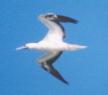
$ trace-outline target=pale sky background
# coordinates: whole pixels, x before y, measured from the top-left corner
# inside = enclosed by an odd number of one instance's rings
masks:
[[[0,95],[108,95],[108,0],[1,0],[0,3]],[[54,65],[60,72],[64,77],[70,83],[68,86],[64,84],[50,75],[42,69],[36,61],[39,57],[43,55],[43,53],[38,51],[32,51],[28,50],[20,51],[16,51],[15,48],[26,43],[31,42],[36,42],[42,39],[47,32],[47,28],[37,19],[38,15],[49,12],[53,12],[59,14],[64,15],[78,19],[79,23],[77,25],[71,24],[63,24],[66,28],[66,32],[67,36],[66,41],[71,43],[75,43],[89,46],[87,49],[75,52],[66,52],[56,61]]]

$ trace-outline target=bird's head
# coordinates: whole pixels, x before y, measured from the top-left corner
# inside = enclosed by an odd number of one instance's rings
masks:
[[[15,49],[18,50],[29,49],[33,49],[38,46],[37,45],[36,43],[28,43],[24,45],[17,48]]]
[[[38,18],[42,21],[49,20],[47,21],[60,22],[64,22],[65,23],[66,22],[75,23],[79,22],[77,20],[72,18],[60,15],[58,15],[54,13],[45,13],[47,14],[40,15]]]

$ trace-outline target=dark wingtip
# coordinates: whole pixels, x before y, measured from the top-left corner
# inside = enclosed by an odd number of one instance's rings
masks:
[[[69,81],[68,83],[65,79],[63,82],[67,85],[69,85]]]
[[[69,85],[69,82],[67,81],[62,77],[60,80],[67,85]]]
[[[73,18],[69,18],[69,22],[76,24],[79,22],[79,21]]]
[[[59,21],[64,22],[70,22],[76,24],[78,23],[78,19],[77,21],[76,19],[64,16],[58,15]]]
[[[74,22],[71,23],[77,24],[79,21],[74,19]]]

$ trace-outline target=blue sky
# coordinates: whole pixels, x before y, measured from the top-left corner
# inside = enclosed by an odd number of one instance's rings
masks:
[[[0,3],[0,95],[108,95],[108,49],[108,10],[108,0],[1,0]],[[65,85],[47,73],[42,70],[39,65],[36,61],[38,57],[42,56],[42,52],[26,50],[22,51],[16,51],[15,48],[26,43],[31,42],[36,42],[40,40],[47,32],[47,28],[41,24],[37,18],[38,14],[46,13],[49,12],[53,12],[59,14],[66,15],[78,19],[79,23],[77,25],[69,24],[63,24],[66,28],[66,32],[67,36],[66,41],[72,43],[87,45],[88,47],[87,49],[75,52],[66,52],[59,58],[54,65],[61,73],[65,78],[65,79],[69,81],[70,85]]]

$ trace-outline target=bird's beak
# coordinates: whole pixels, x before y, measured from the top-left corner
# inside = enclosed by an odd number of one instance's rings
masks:
[[[57,15],[58,19],[56,20],[63,22],[70,22],[75,24],[79,21],[73,18],[68,17],[59,15]]]
[[[27,49],[27,47],[25,46],[21,46],[15,49],[18,50]]]

